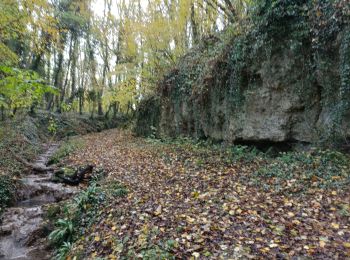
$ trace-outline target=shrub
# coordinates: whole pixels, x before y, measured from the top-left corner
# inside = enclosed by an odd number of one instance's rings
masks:
[[[54,244],[57,245],[61,245],[65,242],[72,242],[73,238],[74,227],[72,221],[71,221],[67,219],[59,219],[56,224],[56,229],[52,232],[51,232],[49,236],[49,240]]]
[[[61,245],[57,251],[57,253],[55,257],[56,259],[61,260],[65,260],[67,255],[71,250],[73,245],[72,244],[71,242],[63,242],[63,244]]]
[[[96,186],[96,183],[91,184],[86,190],[81,192],[78,197],[77,197],[74,199],[75,203],[82,213],[83,212],[84,212],[90,204],[97,204],[103,200],[104,194],[99,187]]]
[[[67,254],[71,251],[73,244],[79,237],[87,235],[86,233],[92,225],[98,222],[98,220],[101,216],[101,207],[104,207],[104,202],[108,199],[113,199],[117,196],[122,197],[128,193],[127,189],[118,182],[110,182],[104,186],[99,186],[99,184],[92,181],[87,189],[79,193],[74,199],[69,202],[65,203],[59,213],[56,209],[52,209],[48,217],[59,218],[56,222],[55,229],[49,236],[50,241],[52,242],[56,249],[56,259],[66,259]],[[102,169],[100,173],[103,173]]]
[[[94,220],[96,216],[96,211],[104,197],[104,193],[96,186],[95,182],[86,189],[86,190],[82,192],[71,202],[64,205],[61,218],[57,220],[55,226],[57,227],[49,234],[49,239],[56,248],[56,259],[65,259],[65,257],[72,248],[72,244],[76,239],[77,236],[85,226],[91,224]],[[56,212],[54,212],[53,217],[57,216]]]

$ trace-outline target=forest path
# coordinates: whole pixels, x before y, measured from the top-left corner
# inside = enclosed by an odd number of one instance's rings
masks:
[[[129,192],[126,198],[117,198],[102,207],[97,223],[91,227],[84,238],[76,242],[76,247],[83,251],[86,257],[109,256],[113,259],[126,254],[140,256],[154,253],[159,256],[162,252],[167,251],[179,258],[196,257],[217,259],[221,258],[260,257],[289,257],[308,256],[314,258],[345,258],[350,256],[350,221],[345,209],[350,203],[349,190],[339,191],[310,188],[307,192],[300,194],[291,194],[278,191],[264,189],[264,183],[254,183],[253,172],[265,162],[258,160],[233,162],[227,160],[226,154],[218,149],[212,149],[187,143],[162,143],[134,137],[128,132],[120,130],[110,130],[84,136],[85,148],[72,154],[68,160],[78,165],[91,163],[103,168],[109,173],[105,183],[117,181],[126,186]]]

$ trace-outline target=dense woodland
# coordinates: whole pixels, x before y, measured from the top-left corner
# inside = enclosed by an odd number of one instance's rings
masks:
[[[350,1],[344,0],[0,0],[0,260],[175,259],[350,259]]]
[[[1,108],[2,118],[15,114],[17,110],[39,108],[61,112],[70,111],[82,112],[87,111],[101,115],[105,113],[121,111],[128,114],[146,93],[155,88],[155,83],[165,72],[176,63],[177,59],[187,51],[202,38],[223,29],[229,24],[237,23],[246,16],[253,5],[252,1],[153,1],[73,1],[67,0],[53,1],[1,0],[1,43],[0,47],[1,57]]]

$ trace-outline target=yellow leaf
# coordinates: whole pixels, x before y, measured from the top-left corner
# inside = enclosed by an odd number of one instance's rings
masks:
[[[331,223],[331,226],[335,229],[339,229],[339,224],[335,223]]]
[[[112,227],[112,231],[114,231],[118,228],[115,226],[114,226]]]
[[[270,251],[271,250],[267,247],[260,249],[260,251],[263,251],[261,252],[266,253]]]
[[[200,193],[198,191],[194,191],[196,192],[193,192],[193,198],[197,199],[199,197]]]
[[[295,220],[292,221],[293,224],[298,225],[301,223],[300,221],[295,219]]]
[[[349,242],[345,242],[343,243],[344,247],[349,248],[350,248],[350,243]]]
[[[326,242],[324,241],[319,241],[319,244],[321,248],[324,248],[326,244]]]
[[[296,215],[292,212],[288,212],[288,217],[292,218],[293,217]]]
[[[188,223],[194,223],[195,219],[190,217],[191,216],[187,216],[186,220],[187,220]]]
[[[333,195],[337,195],[337,192],[336,191],[332,191],[331,194]]]
[[[269,246],[271,248],[279,247],[278,246],[278,244],[272,242]]]
[[[198,252],[194,252],[193,254],[192,252],[192,257],[193,255],[196,259],[200,257],[200,254]]]
[[[162,213],[162,208],[160,204],[154,212],[154,215],[158,216],[159,215]]]
[[[100,237],[99,236],[95,236],[94,241],[99,242],[100,241]]]

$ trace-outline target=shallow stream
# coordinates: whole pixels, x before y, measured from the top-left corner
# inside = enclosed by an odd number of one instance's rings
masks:
[[[55,183],[51,181],[52,171],[44,174],[30,174],[21,179],[23,188],[19,193],[20,200],[14,206],[7,209],[1,218],[0,227],[0,260],[41,260],[50,259],[52,254],[47,239],[47,230],[46,230],[43,216],[44,214],[43,206],[52,203],[68,198],[78,191],[76,187],[69,187],[59,183]],[[46,165],[50,157],[58,148],[57,144],[46,145],[46,152],[40,155],[34,164],[41,165]]]

